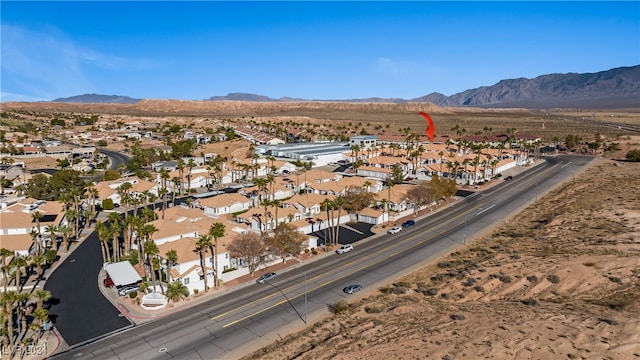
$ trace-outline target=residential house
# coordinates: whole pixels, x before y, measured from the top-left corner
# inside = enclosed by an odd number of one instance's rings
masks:
[[[206,215],[211,216],[216,216],[248,210],[252,206],[252,201],[243,195],[236,193],[230,193],[226,194],[221,194],[209,198],[197,200]]]
[[[112,200],[114,204],[121,204],[121,196],[117,189],[124,183],[130,183],[132,187],[128,191],[131,196],[136,196],[140,197],[145,190],[159,197],[159,193],[160,185],[149,181],[143,180],[135,176],[132,177],[124,178],[112,181],[103,181],[96,184],[95,186],[98,191],[98,198],[101,202],[108,198]]]
[[[34,250],[33,236],[30,234],[33,230],[37,231],[38,223],[40,227],[40,233],[44,235],[42,238],[44,242],[51,239],[45,231],[47,226],[58,226],[65,223],[65,210],[64,206],[61,202],[38,200],[31,198],[27,198],[10,205],[3,203],[0,209],[0,237],[2,241],[1,247],[9,250],[16,254],[27,256]],[[42,216],[37,223],[32,214],[37,212]]]

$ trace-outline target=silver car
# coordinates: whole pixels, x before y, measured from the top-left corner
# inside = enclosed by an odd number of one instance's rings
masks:
[[[262,275],[260,278],[259,277],[256,281],[256,282],[261,284],[274,279],[277,277],[277,274],[273,272]]]

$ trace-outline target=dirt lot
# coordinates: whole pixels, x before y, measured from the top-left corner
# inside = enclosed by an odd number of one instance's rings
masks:
[[[455,252],[383,289],[373,289],[360,300],[349,304],[349,310],[339,315],[330,314],[301,332],[289,336],[244,358],[247,359],[477,359],[640,359],[640,182],[640,164],[599,158],[579,176],[580,181],[570,181],[526,209],[507,224],[502,225],[486,236],[473,241],[465,249]],[[631,138],[613,158],[622,158],[631,143],[638,144],[638,139]]]

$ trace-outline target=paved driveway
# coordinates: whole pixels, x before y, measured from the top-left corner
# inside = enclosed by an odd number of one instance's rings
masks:
[[[370,230],[374,225],[358,222],[350,222],[345,224],[341,224],[339,228],[339,234],[338,239],[340,244],[356,243],[356,242],[375,234]],[[326,240],[329,236],[329,229],[312,232],[312,234],[318,238],[319,245],[326,243]]]
[[[92,233],[70,253],[48,278],[44,287],[47,290],[51,291],[52,297],[49,313],[58,331],[68,345],[73,346],[106,334],[133,325],[124,317],[120,316],[120,311],[110,302],[103,295],[98,287],[98,277],[102,264],[102,258],[99,241],[95,233]]]

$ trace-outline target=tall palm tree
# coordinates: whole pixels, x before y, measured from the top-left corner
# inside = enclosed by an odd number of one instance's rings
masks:
[[[218,262],[217,255],[218,243],[218,239],[224,237],[225,233],[225,225],[219,222],[215,222],[217,223],[212,224],[209,231],[209,234],[214,240],[213,244],[210,244],[209,249],[212,254],[212,263],[214,271],[214,288],[218,290]]]
[[[116,262],[120,260],[120,244],[119,237],[125,225],[124,222],[119,213],[111,212],[108,217],[108,220],[110,224],[109,228],[112,239],[112,260]]]
[[[63,239],[62,245],[64,253],[68,252],[69,246],[69,239],[72,234],[73,230],[72,228],[67,225],[63,225],[58,228],[59,233],[62,235]]]
[[[53,225],[49,225],[45,227],[45,232],[49,234],[51,244],[54,250],[58,251],[58,244],[57,240],[58,226]]]
[[[35,265],[37,270],[37,274],[40,279],[43,275],[43,266],[46,262],[46,259],[44,255],[43,255],[36,254],[29,258],[31,265]]]
[[[22,288],[21,284],[22,274],[22,270],[21,268],[25,267],[25,275],[26,273],[26,269],[28,265],[27,257],[21,255],[17,255],[16,257],[15,255],[13,262],[15,266],[15,270],[14,274],[16,283],[16,290],[17,288],[19,292]]]
[[[51,299],[52,295],[50,291],[48,290],[41,289],[37,289],[32,293],[32,297],[37,300],[36,301],[36,308],[38,309],[42,309],[44,301]]]
[[[37,235],[38,236],[34,237],[35,250],[37,254],[41,254],[42,252],[42,243],[41,238],[42,236],[40,224],[40,220],[43,218],[43,214],[39,211],[35,211],[32,215],[32,219],[36,222]]]
[[[101,243],[101,248],[103,263],[107,262],[111,262],[111,257],[109,252],[108,243],[111,239],[111,235],[110,228],[102,222],[98,222],[96,225],[95,230],[99,240]]]
[[[12,256],[15,254],[11,251],[5,248],[1,248],[0,251],[0,256],[2,259],[2,272],[3,276],[4,292],[8,291],[7,290],[8,280],[9,267],[7,261],[7,257]]]
[[[205,259],[204,255],[211,246],[211,239],[212,239],[211,235],[205,234],[206,235],[201,235],[196,243],[195,251],[199,254],[200,260],[201,270],[203,274],[204,287],[206,293],[208,290],[207,275],[205,263]]]
[[[160,177],[162,181],[161,196],[162,194],[163,202],[162,215],[162,219],[164,219],[164,215],[166,207],[167,207],[167,197],[168,193],[167,186],[167,181],[170,177],[167,169],[163,168],[161,169],[160,170]]]
[[[146,263],[148,263],[150,268],[150,273],[152,281],[154,288],[157,286],[155,272],[155,268],[156,262],[154,261],[159,253],[158,247],[154,242],[150,240],[146,240],[143,246],[146,258]]]
[[[18,293],[14,291],[4,291],[0,296],[0,305],[2,308],[5,315],[3,318],[2,330],[6,332],[6,336],[3,332],[3,348],[7,348],[14,344],[14,327],[13,322],[14,316],[13,316],[17,301]],[[8,346],[4,343],[5,335],[8,340]]]
[[[171,276],[172,268],[173,264],[178,262],[179,260],[178,255],[176,250],[172,249],[169,249],[165,254],[165,256],[167,264],[167,282],[171,284]]]

